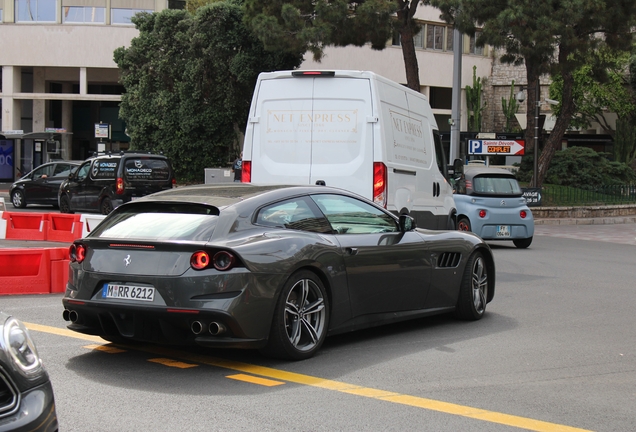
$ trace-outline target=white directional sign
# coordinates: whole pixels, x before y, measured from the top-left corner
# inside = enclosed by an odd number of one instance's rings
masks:
[[[469,146],[468,153],[472,155],[517,155],[519,156],[524,155],[525,144],[523,140],[469,140]]]

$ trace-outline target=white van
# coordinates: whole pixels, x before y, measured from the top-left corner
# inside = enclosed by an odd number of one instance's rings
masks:
[[[434,229],[454,229],[455,207],[451,186],[446,179],[447,166],[437,125],[427,99],[424,95],[368,71],[280,71],[259,74],[251,104],[243,152],[242,181],[258,184],[324,184],[352,191],[372,200],[397,214],[406,212],[416,219],[418,227]]]

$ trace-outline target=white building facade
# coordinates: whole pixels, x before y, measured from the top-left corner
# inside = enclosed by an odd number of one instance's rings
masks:
[[[131,16],[140,11],[157,12],[169,7],[168,0],[0,0],[0,66],[2,70],[0,89],[2,117],[0,143],[0,181],[9,181],[37,166],[52,159],[84,159],[97,149],[115,150],[126,149],[128,144],[124,123],[118,118],[118,107],[123,89],[120,85],[118,69],[113,59],[113,50],[128,45],[137,32],[130,20]],[[439,12],[436,8],[419,6],[416,18],[423,23],[422,31],[415,39],[422,93],[428,96],[441,130],[448,130],[451,111],[453,64],[452,28],[439,20]],[[393,39],[383,51],[375,51],[368,47],[327,47],[323,60],[318,64],[308,55],[301,69],[343,69],[370,70],[400,83],[406,83],[403,57],[398,37]],[[473,66],[477,66],[475,74],[483,79],[491,76],[493,62],[488,48],[475,47],[475,37],[463,36],[462,88],[472,84]],[[96,138],[96,125],[101,122],[110,125],[110,138]],[[462,97],[461,130],[466,130],[466,107]]]

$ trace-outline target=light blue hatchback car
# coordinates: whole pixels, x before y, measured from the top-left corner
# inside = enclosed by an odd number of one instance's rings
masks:
[[[534,221],[532,213],[528,207],[519,185],[514,175],[505,169],[482,166],[469,166],[464,166],[462,178],[457,182],[454,198],[457,210],[457,229],[464,231],[470,231],[478,235],[485,240],[505,240],[512,241],[517,248],[528,248],[532,242],[534,231]]]

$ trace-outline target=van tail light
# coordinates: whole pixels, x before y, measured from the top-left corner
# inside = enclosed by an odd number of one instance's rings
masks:
[[[71,262],[75,262],[80,263],[85,259],[86,251],[86,249],[84,245],[80,244],[72,244],[69,248],[69,258]]]
[[[124,182],[123,178],[119,177],[118,177],[116,181],[116,193],[117,195],[121,195],[124,194]]]
[[[527,217],[527,212],[525,210],[521,210],[520,212],[520,216],[523,220],[524,219]]]
[[[387,169],[385,164],[381,162],[374,162],[373,167],[373,201],[377,204],[385,208],[387,203]]]
[[[478,214],[480,218],[485,218],[487,214],[486,210],[482,209],[483,210],[480,210]]]
[[[242,163],[241,180],[241,182],[246,183],[251,183],[251,161],[245,161],[245,159]]]
[[[176,180],[176,179],[174,176],[171,181],[172,187],[173,188],[175,188],[177,183]]]

